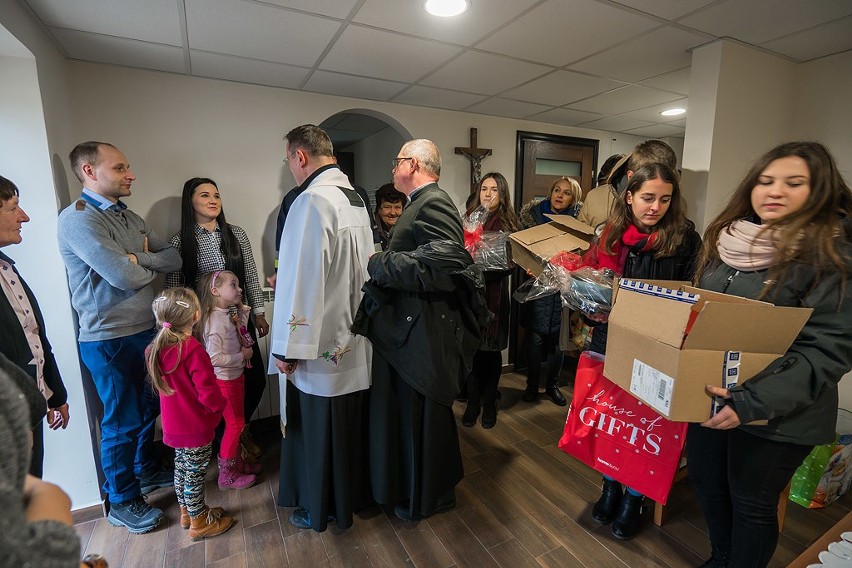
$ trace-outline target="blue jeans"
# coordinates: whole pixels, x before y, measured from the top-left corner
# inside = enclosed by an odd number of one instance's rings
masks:
[[[153,450],[153,437],[156,418],[159,413],[159,400],[147,383],[144,351],[154,336],[154,330],[147,330],[130,336],[102,341],[80,342],[81,358],[90,372],[104,408],[101,424],[101,465],[106,479],[103,488],[111,503],[120,503],[141,495],[138,476],[156,466]]]

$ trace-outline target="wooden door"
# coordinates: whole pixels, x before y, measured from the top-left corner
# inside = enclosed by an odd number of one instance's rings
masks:
[[[593,188],[596,177],[598,146],[599,140],[569,137],[519,131],[517,135],[516,154],[516,169],[514,199],[515,208],[518,213],[523,205],[533,199],[544,199],[548,197],[548,191],[553,182],[564,176],[576,179],[583,191],[583,197]],[[511,304],[510,323],[509,361],[516,370],[526,369],[525,332],[521,319],[522,311],[516,301]],[[510,289],[512,294],[527,277],[522,269],[516,269],[510,284]]]

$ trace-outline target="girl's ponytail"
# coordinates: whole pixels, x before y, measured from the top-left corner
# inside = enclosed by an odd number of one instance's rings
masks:
[[[166,381],[164,375],[173,372],[181,362],[182,356],[182,345],[187,336],[184,330],[196,322],[196,315],[199,311],[199,302],[194,292],[187,288],[171,288],[165,290],[152,304],[152,308],[158,329],[154,338],[146,350],[146,363],[152,386],[159,394],[167,396],[173,394],[173,390]],[[160,356],[164,349],[178,346],[178,353],[174,367],[167,370],[162,369],[160,363]]]

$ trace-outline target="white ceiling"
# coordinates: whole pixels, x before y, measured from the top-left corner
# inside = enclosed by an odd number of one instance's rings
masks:
[[[424,13],[419,0],[18,0],[28,5],[68,58],[316,92],[599,129],[651,137],[684,136],[684,117],[663,117],[658,112],[672,106],[688,107],[691,49],[723,37],[732,38],[797,61],[805,61],[852,49],[852,0],[471,0],[471,10],[456,19],[442,19]]]

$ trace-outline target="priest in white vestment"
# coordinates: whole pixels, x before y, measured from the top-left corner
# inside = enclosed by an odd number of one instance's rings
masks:
[[[289,516],[293,526],[323,531],[332,518],[342,530],[352,525],[352,513],[372,503],[367,465],[367,408],[370,383],[371,347],[366,339],[349,331],[363,293],[360,289],[368,278],[367,263],[374,246],[367,206],[352,187],[346,176],[335,163],[331,140],[321,128],[309,124],[295,128],[286,135],[286,160],[301,192],[290,208],[281,236],[271,346],[275,366],[287,377],[281,409],[283,435],[278,506],[299,507]]]

